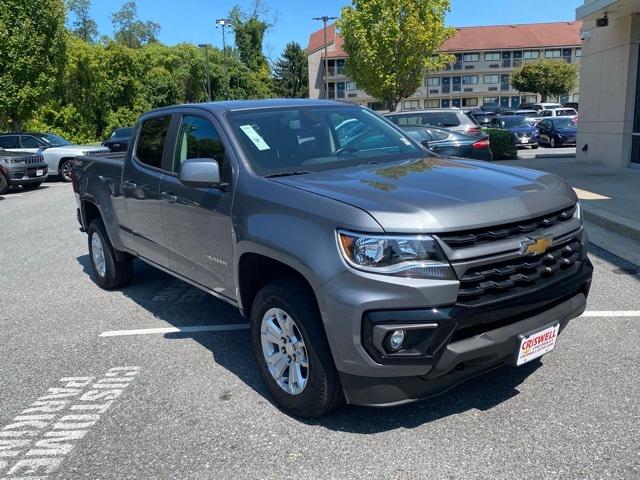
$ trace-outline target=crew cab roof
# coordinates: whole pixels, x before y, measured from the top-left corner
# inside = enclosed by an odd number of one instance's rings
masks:
[[[327,100],[303,99],[264,99],[262,100],[233,100],[191,104],[186,104],[164,107],[153,110],[153,112],[170,111],[176,108],[187,107],[195,107],[204,108],[217,111],[223,110],[230,111],[235,111],[266,108],[264,109],[287,107],[302,107],[325,106],[355,106],[346,102]]]

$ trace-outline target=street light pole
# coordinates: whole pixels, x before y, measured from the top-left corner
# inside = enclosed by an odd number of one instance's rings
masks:
[[[322,17],[314,17],[313,20],[320,21],[320,19],[323,23],[324,47],[324,69],[325,83],[324,81],[325,93],[324,98],[328,100],[328,83],[329,85],[328,76],[328,60],[327,31],[327,24],[329,20],[334,20],[338,17],[320,16]],[[334,43],[335,41],[335,32],[334,34]]]
[[[205,69],[207,82],[206,91],[208,100],[210,103],[212,99],[211,94],[211,86],[209,68],[208,44],[199,44],[198,47],[200,48],[204,48],[205,52]]]
[[[216,27],[220,26],[222,30],[223,52],[223,65],[224,67],[225,77],[229,77],[228,76],[227,58],[226,45],[225,30],[227,26],[231,26],[231,20],[227,18],[221,18],[216,20]],[[227,93],[225,88],[225,98]],[[229,78],[225,78],[226,81]]]

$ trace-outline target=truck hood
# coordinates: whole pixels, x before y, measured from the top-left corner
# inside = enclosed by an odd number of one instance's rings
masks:
[[[577,200],[575,193],[560,177],[532,170],[502,166],[488,163],[438,157],[408,160],[380,165],[367,165],[272,179],[277,183],[290,186],[340,201],[367,211],[387,232],[402,233],[421,233],[463,230],[513,222],[549,213],[573,205]]]

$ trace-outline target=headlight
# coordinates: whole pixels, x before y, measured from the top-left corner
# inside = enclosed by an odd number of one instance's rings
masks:
[[[447,280],[454,280],[455,276],[452,270],[433,237],[427,235],[413,236],[401,236],[367,235],[344,231],[338,231],[338,241],[341,252],[347,263],[355,269],[381,274],[407,278],[413,278]]]
[[[577,202],[575,208],[574,215],[572,216],[576,219],[579,219],[582,223],[582,217],[581,206],[580,202]]]

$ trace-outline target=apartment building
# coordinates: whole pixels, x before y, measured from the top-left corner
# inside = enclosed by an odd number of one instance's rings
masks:
[[[581,83],[583,94],[583,101],[580,106],[580,121],[578,125],[578,145],[576,156],[578,161],[601,163],[611,167],[640,169],[640,0],[587,0],[577,10],[576,17],[584,22],[582,37],[585,56],[581,68]]]
[[[512,70],[525,63],[545,58],[560,59],[570,63],[579,63],[581,56],[581,21],[568,22],[470,27],[457,28],[455,36],[445,42],[441,50],[454,55],[455,61],[443,71],[426,73],[420,88],[400,105],[400,109],[461,107],[466,108],[476,108],[486,105],[516,108],[522,103],[534,103],[540,100],[539,96],[528,92],[518,92],[511,85],[510,79]],[[343,48],[343,40],[336,31],[335,24],[327,27],[328,88],[326,98],[341,99],[379,110],[385,108],[345,76],[344,66],[347,55]],[[311,98],[325,98],[324,33],[321,29],[311,34],[308,47],[309,69],[309,90]],[[551,99],[563,102],[579,102],[579,91],[576,91],[557,99]]]

